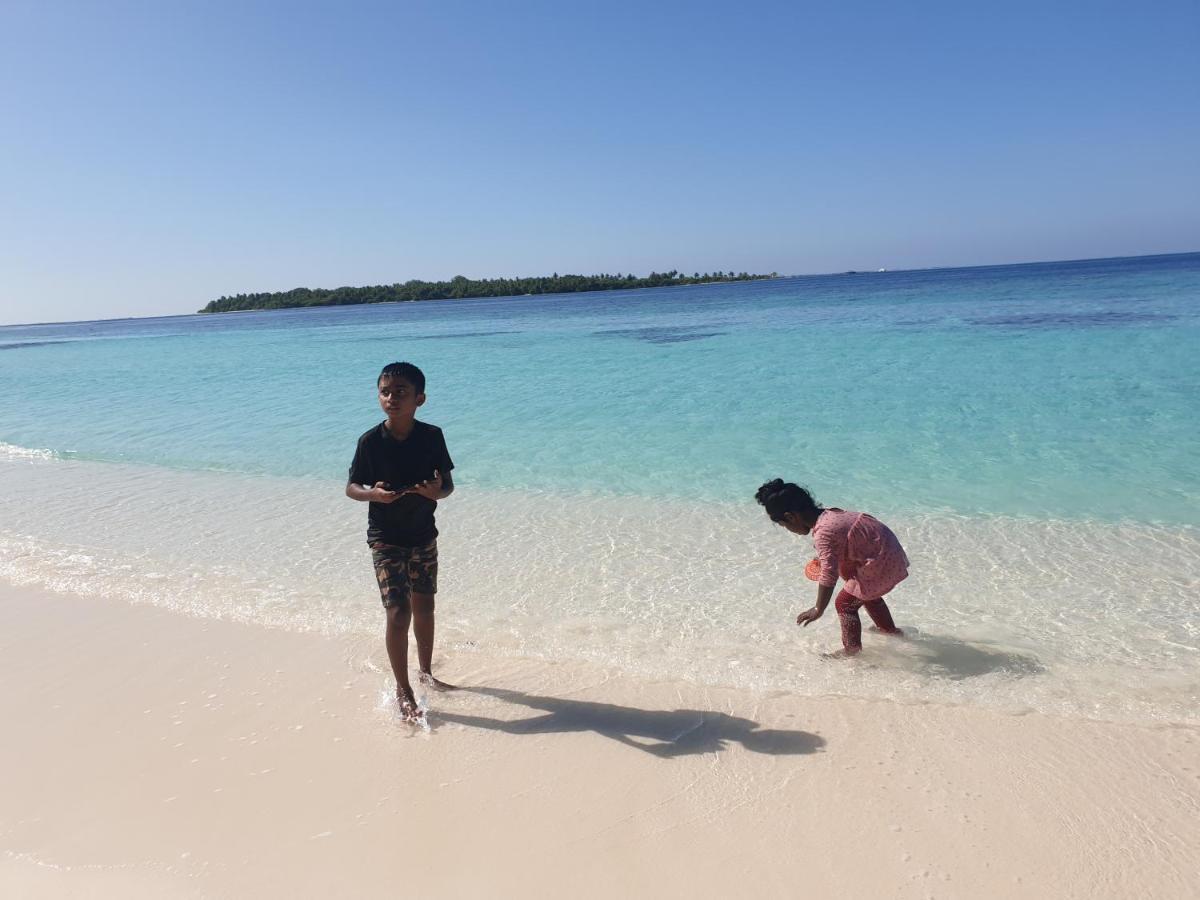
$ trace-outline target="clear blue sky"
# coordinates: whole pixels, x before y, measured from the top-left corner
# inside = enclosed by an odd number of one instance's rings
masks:
[[[428,278],[713,268],[790,273],[975,264],[1200,250],[1200,3],[703,3],[502,3],[4,2],[0,23],[0,323],[191,312],[221,294]]]

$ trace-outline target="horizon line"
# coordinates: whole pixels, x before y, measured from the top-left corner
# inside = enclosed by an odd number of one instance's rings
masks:
[[[889,275],[919,272],[963,270],[1014,267],[1035,265],[1098,262],[1137,259],[1150,259],[1175,256],[1200,255],[1198,250],[1116,256],[1031,260],[1012,262],[976,264],[964,266],[926,266],[911,268],[852,269],[835,271],[802,273],[760,277],[754,280],[788,280],[849,275]],[[197,312],[75,320],[59,320],[0,324],[0,328],[25,327],[182,318],[251,312],[269,313],[300,309],[325,309],[325,305],[308,307],[286,307],[278,309],[257,309],[207,313]],[[420,301],[387,301],[377,304],[349,304],[354,305],[385,305],[389,302],[462,302],[466,300],[499,299],[503,297],[479,297],[475,298],[445,298]],[[571,296],[590,293],[615,293],[611,291],[585,291],[536,295],[542,297]],[[552,274],[540,276],[513,276],[514,280],[522,278],[552,278]],[[378,285],[344,285],[323,290],[336,290],[342,287],[370,287]],[[284,291],[250,292],[255,293],[285,293],[299,288],[290,288]],[[628,290],[646,290],[649,288],[632,288]],[[710,282],[717,285],[726,282]],[[308,288],[313,291],[323,288]],[[486,278],[470,280],[492,280]],[[682,285],[689,287],[701,285]]]

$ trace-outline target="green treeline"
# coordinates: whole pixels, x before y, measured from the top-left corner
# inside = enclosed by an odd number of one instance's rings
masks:
[[[549,294],[643,288],[715,282],[755,280],[777,277],[776,273],[761,275],[734,272],[694,273],[688,276],[673,270],[665,273],[654,272],[643,278],[628,274],[569,275],[507,279],[503,278],[472,280],[460,275],[448,281],[430,282],[415,280],[389,285],[327,289],[298,288],[284,292],[242,294],[221,297],[208,303],[200,313],[373,303]]]

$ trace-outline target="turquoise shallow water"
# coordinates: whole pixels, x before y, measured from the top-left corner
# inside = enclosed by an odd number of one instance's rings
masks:
[[[648,675],[803,692],[957,702],[1141,720],[1193,721],[1200,704],[1198,441],[1200,434],[1200,253],[1178,256],[941,271],[835,276],[621,293],[390,305],[0,328],[0,579],[270,625],[358,636],[374,645],[380,617],[364,544],[365,509],[340,494],[356,436],[380,419],[372,386],[380,365],[399,358],[419,363],[430,379],[425,418],[445,428],[460,491],[440,508],[442,562],[439,634],[447,653],[489,652],[597,662]],[[852,666],[830,666],[817,655],[838,641],[829,621],[801,631],[791,622],[813,593],[801,573],[811,545],[770,527],[751,497],[760,481],[778,474],[808,483],[822,501],[873,512],[896,529],[913,561],[913,576],[891,595],[897,619],[915,638],[901,645],[872,643]]]
[[[1200,254],[1122,260],[828,277],[618,293],[373,306],[0,328],[0,442],[87,459],[289,476],[341,478],[356,436],[378,419],[371,382],[382,363],[402,358],[418,362],[430,377],[426,418],[444,427],[463,483],[488,488],[554,489],[730,501],[747,499],[762,479],[779,474],[809,483],[818,496],[849,507],[1194,523],[1197,499],[1200,375],[1193,359],[1200,342]]]

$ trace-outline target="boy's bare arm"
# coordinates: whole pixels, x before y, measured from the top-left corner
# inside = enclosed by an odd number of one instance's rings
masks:
[[[378,482],[373,486],[364,485],[348,482],[345,491],[346,496],[357,501],[383,503],[387,504],[395,501],[402,494],[394,491],[388,490],[384,482]]]
[[[426,481],[411,487],[400,493],[413,493],[434,501],[448,497],[453,491],[454,487],[451,475],[448,471],[443,475],[440,471],[435,470],[433,476]]]

